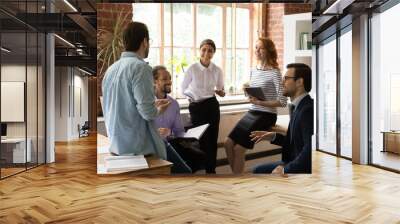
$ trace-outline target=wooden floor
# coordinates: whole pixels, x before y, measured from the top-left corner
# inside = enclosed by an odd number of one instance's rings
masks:
[[[254,176],[215,176],[178,177],[164,176],[132,177],[123,176],[113,177],[97,177],[96,172],[96,137],[88,137],[80,141],[57,145],[55,164],[40,167],[0,181],[0,223],[174,223],[324,223],[400,223],[400,175],[368,166],[352,165],[350,161],[336,158],[319,152],[313,153],[313,175],[293,175],[286,178],[268,175]]]
[[[390,168],[396,170],[400,170],[400,154],[398,154],[390,152],[383,152],[376,150],[378,151],[374,151],[373,157],[372,159],[374,164]]]

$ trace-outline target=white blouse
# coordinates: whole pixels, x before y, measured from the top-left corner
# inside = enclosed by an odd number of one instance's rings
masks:
[[[214,96],[216,90],[224,90],[224,83],[222,71],[218,66],[211,62],[209,66],[205,67],[199,62],[190,66],[186,72],[185,71],[185,76],[181,86],[182,88],[182,93],[186,96],[188,96],[191,100],[196,101],[200,101]]]

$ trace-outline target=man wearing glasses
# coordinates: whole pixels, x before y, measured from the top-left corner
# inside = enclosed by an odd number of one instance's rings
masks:
[[[275,132],[263,131],[253,131],[250,136],[255,143],[257,143],[263,140],[271,141],[271,143],[282,146],[282,161],[273,162],[259,165],[253,169],[253,173],[259,174],[262,173],[270,173],[283,175],[287,173],[311,173],[311,150],[313,130],[313,100],[308,94],[311,89],[312,78],[311,75],[311,69],[307,65],[300,63],[295,63],[287,65],[287,71],[283,79],[283,95],[289,97],[290,97],[292,103],[289,105],[290,115],[290,119],[289,126],[287,130],[286,136]]]

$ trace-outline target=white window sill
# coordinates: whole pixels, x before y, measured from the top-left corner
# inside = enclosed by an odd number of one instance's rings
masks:
[[[248,98],[244,95],[231,95],[233,96],[217,97],[217,99],[221,106],[227,105],[242,104],[246,104],[249,102]],[[189,105],[189,103],[187,99],[177,99],[179,105],[181,109],[187,109]]]

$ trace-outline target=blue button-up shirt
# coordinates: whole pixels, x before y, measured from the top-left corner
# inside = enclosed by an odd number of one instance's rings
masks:
[[[132,52],[123,52],[120,59],[108,68],[106,72],[102,83],[103,101],[103,111],[107,133],[111,143],[110,148],[110,152],[120,155],[139,155],[154,154],[163,159],[166,159],[166,152],[165,145],[158,133],[153,121],[158,115],[158,111],[154,104],[155,99],[153,83],[152,69],[136,54]]]

